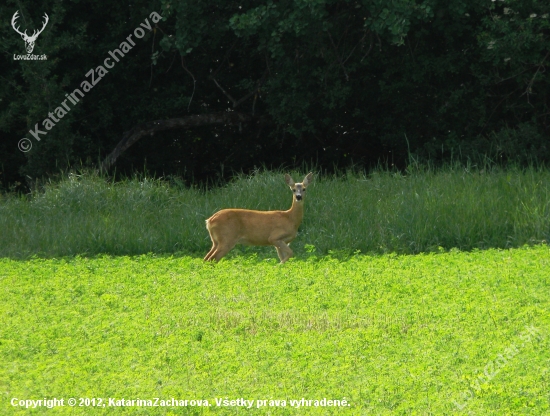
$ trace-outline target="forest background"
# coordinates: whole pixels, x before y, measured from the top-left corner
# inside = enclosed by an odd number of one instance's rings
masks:
[[[62,1],[21,2],[9,0],[0,5],[3,60],[0,71],[0,189],[25,190],[36,180],[70,169],[101,166],[118,175],[128,175],[145,170],[159,176],[176,176],[191,184],[229,176],[234,172],[248,172],[259,166],[295,168],[309,162],[328,171],[353,165],[368,168],[378,164],[405,170],[412,160],[439,162],[489,160],[496,163],[521,165],[546,163],[550,157],[548,92],[550,85],[546,70],[550,49],[550,2],[523,0],[487,1],[460,0],[268,1]],[[85,81],[92,82],[89,72],[94,71],[95,84],[49,132],[41,123]],[[9,23],[17,10],[20,14],[15,26],[29,34],[42,27],[45,12],[50,20],[37,39],[33,54],[47,54],[47,61],[17,60],[13,56],[25,53],[25,44]],[[106,74],[99,68],[115,49],[122,49],[130,34],[135,44]],[[30,132],[37,127],[45,133],[38,142]],[[26,153],[17,147],[26,138]],[[153,12],[163,19],[154,24]],[[134,35],[144,26],[142,39]]]

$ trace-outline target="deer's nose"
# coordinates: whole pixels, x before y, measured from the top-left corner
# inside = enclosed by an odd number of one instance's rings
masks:
[[[296,194],[296,198],[299,202],[302,198],[302,195],[300,194]]]

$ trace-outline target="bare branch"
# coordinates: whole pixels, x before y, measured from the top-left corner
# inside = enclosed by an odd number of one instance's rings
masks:
[[[359,41],[352,49],[348,56],[342,63],[343,64],[345,64],[349,59],[350,58],[357,47],[358,46],[363,43],[365,38],[366,38],[366,30],[365,33],[361,39]]]
[[[226,92],[224,88],[220,86],[216,79],[213,77],[211,77],[211,78],[216,85],[233,104],[233,107],[237,106],[236,105],[236,101],[230,94]]]
[[[545,68],[543,64],[550,54],[550,51],[549,51],[538,66],[538,68],[534,75],[531,79],[526,89],[522,95],[520,96],[527,95],[529,101],[529,96],[531,93],[531,89],[535,81],[535,79],[538,74],[541,70],[541,68]]]
[[[270,69],[266,69],[261,79],[257,81],[257,83],[256,88],[237,101],[238,102],[234,103],[234,107],[236,107],[253,95],[257,94],[258,91],[265,81],[267,77],[269,70]]]
[[[252,114],[254,117],[255,113],[255,107],[258,95],[257,91],[256,89],[253,102],[252,107]]]
[[[370,41],[370,45],[368,50],[365,54],[361,59],[361,62],[369,55],[372,49],[373,45],[373,37],[371,32]]]
[[[188,105],[187,110],[189,112],[190,105],[194,96],[196,84],[196,80],[194,76],[191,72],[185,65],[183,56],[181,56],[181,63],[182,67],[192,78],[194,83],[193,86],[193,91]]]
[[[221,59],[220,64],[218,67],[211,75],[213,77],[215,77],[221,69],[226,60],[229,58],[230,54],[237,44],[239,40],[239,38],[237,38],[233,43],[226,53],[222,60]]]
[[[152,45],[151,55],[153,56],[154,52],[155,52],[154,50],[156,35],[156,26],[153,30],[153,34]],[[150,66],[150,78],[148,88],[152,87],[151,86],[153,75],[153,61],[151,61]]]
[[[261,79],[257,81],[256,86],[253,90],[246,94],[238,100],[235,99],[219,84],[216,79],[212,77],[213,81],[216,85],[232,103],[234,108],[235,108],[252,96],[256,94],[261,86],[265,81],[270,70],[267,68],[263,75]]]
[[[488,126],[489,122],[493,115],[501,104],[504,102],[511,96],[519,90],[519,88],[517,88],[502,98],[497,104],[487,119],[479,134],[480,136],[484,131],[487,126]]]
[[[268,58],[267,53],[264,52],[264,55],[266,63],[266,67],[269,74],[270,76],[271,72],[270,67],[269,65],[269,61]]]
[[[331,35],[330,31],[327,31],[328,34],[332,44],[338,61],[345,75],[346,79],[346,81],[349,81],[349,76],[343,62],[342,62],[341,58],[338,53],[338,49]]]
[[[174,57],[167,71],[165,72],[168,73],[172,66],[174,62],[176,57],[177,57],[177,52],[176,54],[175,52]]]
[[[411,47],[411,42],[407,41],[408,42],[405,42],[408,47],[412,61],[415,62],[415,57],[413,51]]]

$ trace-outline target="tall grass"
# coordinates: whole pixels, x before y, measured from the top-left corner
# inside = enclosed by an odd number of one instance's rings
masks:
[[[293,248],[298,255],[314,250],[321,255],[332,250],[414,253],[456,248],[467,250],[494,247],[513,247],[550,239],[550,171],[538,168],[520,169],[490,169],[474,170],[456,166],[439,169],[419,169],[406,175],[382,170],[369,174],[353,172],[334,176],[319,176],[309,188],[304,220]],[[0,257],[24,258],[33,255],[49,257],[71,255],[163,253],[183,252],[203,254],[211,247],[204,220],[220,208],[235,207],[265,210],[290,208],[291,194],[280,172],[260,172],[251,176],[241,176],[227,185],[207,190],[173,185],[160,179],[136,178],[115,183],[94,175],[70,175],[62,180],[24,197],[0,196]],[[275,255],[273,248],[247,249]],[[306,172],[293,173],[294,180],[301,180]]]

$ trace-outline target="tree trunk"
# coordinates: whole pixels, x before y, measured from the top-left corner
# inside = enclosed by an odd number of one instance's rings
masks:
[[[130,130],[125,132],[122,139],[108,156],[101,162],[100,171],[107,171],[115,162],[118,157],[132,145],[145,135],[153,135],[157,132],[174,129],[187,128],[215,124],[233,124],[251,121],[253,116],[236,112],[221,112],[217,113],[191,115],[186,117],[163,120],[149,121],[136,126]]]

